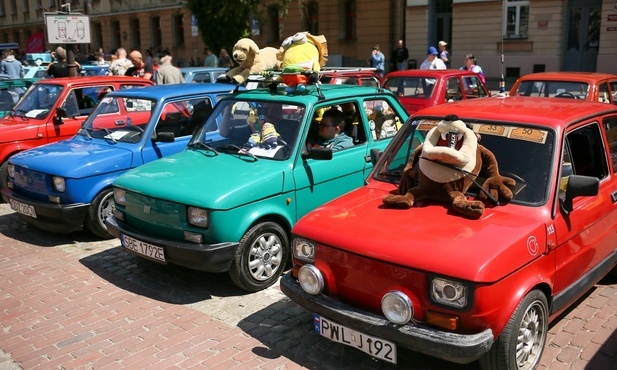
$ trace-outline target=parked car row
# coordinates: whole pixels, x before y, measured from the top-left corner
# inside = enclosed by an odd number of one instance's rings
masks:
[[[134,78],[95,77],[88,79],[54,79],[35,82],[0,127],[16,137],[2,145],[3,198],[27,223],[51,232],[70,232],[86,228],[101,238],[117,237],[125,251],[158,264],[173,264],[204,271],[227,272],[235,285],[247,291],[259,291],[280,281],[282,292],[315,315],[315,333],[343,345],[353,346],[382,361],[395,363],[402,347],[461,364],[479,360],[483,369],[536,369],[542,355],[549,323],[617,265],[616,213],[613,208],[617,168],[617,108],[614,104],[614,76],[600,82],[589,80],[576,99],[545,99],[563,93],[548,77],[515,85],[517,91],[553,91],[536,98],[525,93],[495,99],[473,72],[408,70],[388,74],[383,80],[371,70],[324,70],[319,83],[308,87],[305,93],[289,94],[279,86],[251,89],[225,84],[185,84],[134,88]],[[339,110],[345,118],[344,134],[351,137],[348,148],[313,147],[314,139],[329,126],[321,122],[326,111]],[[468,181],[463,193],[432,194],[426,184]],[[447,146],[460,162],[444,164],[445,153],[433,159],[424,148]],[[437,132],[442,123],[456,120],[467,131]],[[576,81],[580,74],[558,74],[563,81]],[[16,135],[19,131],[40,133],[27,140]],[[54,95],[48,108],[37,105]],[[79,105],[91,97],[93,107]]]

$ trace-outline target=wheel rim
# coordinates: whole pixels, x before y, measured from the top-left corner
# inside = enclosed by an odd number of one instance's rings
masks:
[[[546,336],[546,311],[544,305],[539,301],[534,301],[527,309],[522,319],[518,334],[516,351],[517,367],[522,370],[534,368],[538,362],[543,349]]]
[[[103,229],[106,229],[106,225],[105,225],[104,221],[112,212],[112,207],[113,203],[111,201],[113,193],[109,193],[102,199],[98,208],[98,221],[100,225]]]
[[[248,268],[251,276],[258,281],[265,281],[276,275],[281,265],[283,256],[283,249],[281,241],[278,236],[272,233],[267,233],[261,235],[253,244],[250,250]]]

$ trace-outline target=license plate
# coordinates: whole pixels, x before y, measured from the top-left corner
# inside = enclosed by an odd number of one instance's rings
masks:
[[[318,334],[331,340],[352,347],[354,347],[374,357],[391,363],[396,364],[397,358],[396,347],[395,343],[371,336],[346,327],[314,313],[314,329]]]
[[[122,234],[121,236],[121,240],[123,247],[148,258],[155,260],[155,261],[166,262],[164,252],[164,248],[147,243],[133,238]]]
[[[37,218],[36,212],[34,206],[25,204],[9,198],[10,208],[19,213],[33,218]]]

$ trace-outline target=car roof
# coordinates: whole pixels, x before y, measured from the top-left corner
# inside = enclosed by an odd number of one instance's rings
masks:
[[[21,78],[19,79],[1,79],[0,82],[0,89],[6,89],[12,87],[28,87],[40,79],[30,78]]]
[[[390,77],[403,77],[407,76],[420,77],[435,77],[440,76],[444,78],[456,76],[477,76],[478,74],[472,71],[467,70],[453,69],[438,70],[430,69],[407,69],[409,70],[396,71],[390,72],[385,75],[385,79],[388,79]]]
[[[415,113],[413,117],[427,116],[444,117],[450,114],[456,115],[463,120],[481,120],[501,122],[515,122],[541,125],[556,129],[572,122],[576,122],[600,114],[617,113],[617,106],[603,103],[572,99],[548,99],[540,97],[521,97],[516,96],[504,98],[491,98],[466,100],[454,103],[444,104],[423,109]]]
[[[194,72],[211,71],[215,71],[217,72],[222,71],[226,71],[229,69],[222,67],[182,67],[179,69],[183,72]]]
[[[291,103],[293,101],[305,103],[316,100],[321,100],[316,86],[307,86],[307,93],[303,94],[286,95],[282,90],[273,91],[268,88],[259,88],[247,91],[237,94],[238,98],[253,100],[284,100]],[[395,96],[390,90],[371,86],[345,85],[322,84],[320,88],[322,94],[325,99],[332,99],[347,98],[364,95],[372,95],[377,98],[386,94]]]
[[[155,85],[142,89],[127,89],[117,90],[109,93],[105,96],[115,96],[117,95],[125,97],[142,98],[148,98],[163,99],[174,98],[179,96],[210,93],[232,92],[237,86],[232,84],[220,83],[215,83],[213,84],[177,84]],[[239,87],[240,89],[244,89],[243,87]]]
[[[153,84],[153,82],[148,80],[138,78],[131,76],[78,76],[76,77],[64,77],[40,79],[35,83],[38,85],[42,84],[59,85],[71,86],[100,84],[105,82],[112,83],[114,82],[126,84],[130,84],[141,83],[145,85]]]
[[[519,81],[536,80],[567,81],[582,81],[591,83],[596,81],[600,81],[608,79],[617,79],[617,75],[605,73],[591,72],[573,72],[558,71],[554,72],[541,72],[533,73],[522,76],[518,79]]]

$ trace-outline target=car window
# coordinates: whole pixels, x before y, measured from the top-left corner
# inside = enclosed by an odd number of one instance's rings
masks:
[[[395,111],[387,100],[381,99],[376,99],[372,100],[366,100],[363,104],[365,113],[369,122],[369,126],[373,140],[381,140],[392,137],[398,132],[402,125],[401,117],[397,115]]]
[[[428,99],[431,95],[436,82],[436,78],[422,77],[391,77],[386,82],[386,86],[399,97],[404,97]]]
[[[180,137],[190,135],[198,128],[203,125],[207,118],[212,112],[212,103],[208,97],[196,99],[187,99],[166,103],[162,109],[161,114],[155,128],[155,133],[166,132],[174,133],[174,137]],[[215,131],[217,127],[208,129],[211,131]]]
[[[64,87],[60,85],[41,84],[39,85],[34,85],[27,91],[23,97],[14,108],[14,114],[17,116],[25,116],[29,118],[34,118],[41,119],[45,118],[56,103]]]
[[[466,76],[462,78],[465,91],[465,95],[466,99],[471,99],[475,98],[486,97],[487,94],[479,77],[475,76]]]
[[[609,83],[610,88],[609,93],[611,97],[612,95],[612,102],[617,105],[617,80],[611,80]]]
[[[597,123],[593,123],[568,133],[566,139],[567,149],[571,159],[572,173],[576,175],[591,176],[601,179],[605,178],[608,174],[608,170],[605,153],[599,126]]]
[[[513,95],[549,97],[569,98],[586,100],[589,86],[587,83],[566,81],[545,81],[532,80],[528,81],[522,81]]]
[[[152,112],[156,106],[156,102],[148,99],[142,99],[118,97],[105,96],[97,107],[84,123],[84,127],[93,138],[100,138],[114,142],[136,143],[140,141],[148,123],[150,120]],[[108,114],[113,112],[117,112],[114,114]]]
[[[463,97],[462,94],[460,81],[458,77],[454,77],[447,80],[447,88],[445,98],[445,102],[452,102],[462,100]]]
[[[192,83],[208,83],[212,82],[210,78],[210,74],[208,73],[195,73],[193,79]]]
[[[614,172],[617,172],[617,116],[612,116],[604,119],[603,124],[608,143],[609,152]]]

